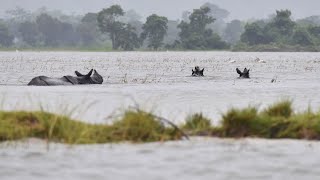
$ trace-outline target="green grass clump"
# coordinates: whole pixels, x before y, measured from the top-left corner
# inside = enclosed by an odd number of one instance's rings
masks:
[[[51,141],[71,144],[94,143],[102,143],[108,140],[104,135],[104,133],[109,131],[110,127],[106,125],[99,125],[87,124],[79,121],[75,121],[67,117],[53,114],[45,112],[34,112],[16,111],[10,112],[0,111],[0,141],[12,140],[16,140],[25,138],[34,137]]]
[[[287,121],[286,119],[286,123],[281,131],[279,131],[277,137],[280,138],[284,138],[303,139],[307,139],[320,140],[320,114],[308,111],[303,113],[302,113],[291,116]]]
[[[287,118],[290,117],[293,112],[292,103],[292,102],[288,100],[284,100],[276,103],[272,105],[263,111],[265,113],[269,116],[278,117],[283,117]]]
[[[207,118],[202,115],[202,113],[197,113],[188,117],[185,123],[182,127],[182,129],[187,130],[189,133],[194,134],[204,134],[210,130],[211,128],[211,123],[210,119]]]
[[[120,120],[115,122],[113,126],[113,132],[117,135],[115,136],[121,138],[118,140],[124,140],[138,142],[148,142],[157,141],[174,140],[181,139],[182,134],[175,130],[176,129],[166,127],[161,121],[157,120],[153,114],[142,111],[134,111],[130,110],[125,112],[124,116]]]
[[[264,110],[260,112],[255,108],[251,107],[246,108],[242,109],[230,109],[227,113],[223,115],[221,127],[219,127],[219,136],[224,137],[251,137],[274,138],[282,138],[305,139],[320,139],[320,114],[314,113],[309,110],[308,112],[294,114],[291,101],[281,101],[274,104]]]
[[[224,131],[224,135],[227,136],[236,136],[238,137],[247,136],[248,134],[247,130],[250,129],[252,121],[256,120],[257,114],[257,110],[254,108],[250,107],[242,110],[238,110],[233,108],[227,112],[227,113],[222,116],[222,126]]]
[[[138,142],[147,142],[167,140],[175,140],[181,138],[181,134],[173,129],[164,126],[150,114],[143,112],[127,111],[122,118],[117,121],[112,125],[100,124],[90,124],[73,120],[67,117],[45,112],[36,112],[14,111],[10,112],[0,111],[0,141],[16,140],[33,137],[55,142],[58,142],[70,144],[83,144],[104,143],[125,141]]]

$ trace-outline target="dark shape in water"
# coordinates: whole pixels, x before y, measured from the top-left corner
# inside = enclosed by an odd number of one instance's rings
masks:
[[[243,72],[241,72],[237,67],[236,70],[239,75],[239,78],[250,78],[249,73],[250,69],[244,68]]]
[[[102,84],[103,80],[103,78],[96,70],[92,69],[91,70],[88,74],[84,75],[80,73],[77,71],[75,71],[76,77],[67,75],[60,78],[54,78],[43,76],[39,76],[32,79],[28,84],[30,86],[49,86],[68,85],[72,85],[91,84]]]
[[[200,66],[195,66],[195,67],[194,71],[192,68],[192,76],[204,76],[203,71],[204,73],[204,67],[201,71],[199,67]]]

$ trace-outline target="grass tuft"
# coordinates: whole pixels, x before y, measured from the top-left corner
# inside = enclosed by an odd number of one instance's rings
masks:
[[[136,142],[148,142],[157,141],[174,140],[181,139],[181,134],[172,128],[167,127],[152,114],[142,111],[136,111],[130,110],[125,112],[124,116],[118,121],[115,122],[113,126],[113,133],[117,135],[115,137],[121,138],[118,140],[124,140]]]
[[[207,118],[202,115],[202,113],[197,113],[188,117],[187,118],[185,123],[182,127],[182,129],[186,130],[190,133],[194,134],[195,135],[200,133],[201,134],[202,134],[210,130],[211,128],[211,123],[210,119]]]
[[[247,130],[254,128],[255,124],[253,123],[257,118],[257,109],[253,107],[249,107],[242,110],[234,109],[235,108],[230,109],[227,113],[222,116],[222,122],[223,136],[240,137],[248,136],[251,133]]]
[[[292,105],[292,101],[288,100],[285,100],[277,102],[266,109],[263,111],[269,116],[278,117],[283,117],[287,118],[290,117],[293,112]]]

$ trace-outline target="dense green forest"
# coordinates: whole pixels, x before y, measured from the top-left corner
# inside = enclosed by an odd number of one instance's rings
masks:
[[[91,12],[84,15],[66,15],[59,11],[51,11],[44,8],[31,12],[19,7],[7,11],[5,16],[0,19],[0,48],[4,50],[26,49],[35,50],[82,50],[101,51],[122,50],[126,51],[137,50],[223,50],[246,51],[320,51],[320,16],[315,16],[307,17],[303,19],[293,20],[291,10],[275,10],[275,14],[270,15],[267,19],[241,21],[236,19],[234,20],[228,20],[229,12],[211,3],[205,3],[201,7],[197,7],[191,11],[186,11],[182,13],[181,20],[172,20],[160,15],[152,14],[144,20],[135,10],[125,10],[119,5],[113,5],[102,9],[98,12]]]

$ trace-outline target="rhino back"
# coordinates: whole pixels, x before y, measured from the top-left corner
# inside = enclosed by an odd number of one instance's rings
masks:
[[[33,86],[50,86],[67,85],[73,85],[73,83],[69,82],[65,77],[59,78],[52,78],[44,76],[39,76],[34,78],[28,83],[29,87],[30,85]]]
[[[42,80],[47,78],[49,77],[43,76],[39,76],[34,78],[28,83],[28,86],[48,86],[48,84],[44,81]]]

